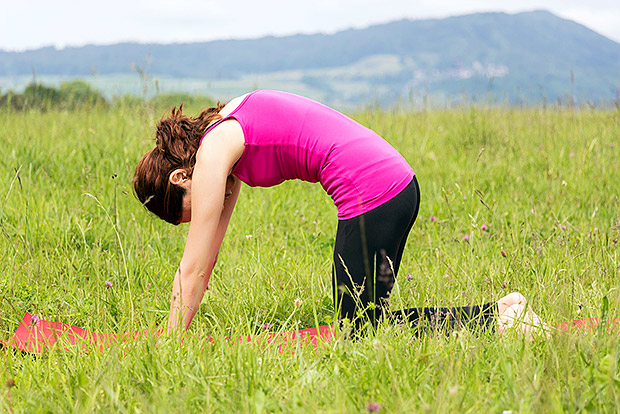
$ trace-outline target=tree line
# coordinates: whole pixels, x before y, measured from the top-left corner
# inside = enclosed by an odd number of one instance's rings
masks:
[[[178,106],[182,103],[203,108],[214,105],[214,100],[209,97],[190,95],[186,93],[170,93],[158,94],[148,100],[140,97],[129,95],[116,97],[110,100],[105,98],[103,94],[92,87],[86,82],[79,80],[63,82],[59,87],[48,86],[34,80],[20,93],[10,91],[0,95],[0,108],[19,111],[36,110],[65,109],[69,110],[81,108],[105,107],[113,105],[126,105],[135,106],[147,104],[157,110]]]
[[[62,83],[58,88],[47,86],[41,83],[34,81],[29,84],[22,93],[18,93],[10,91],[0,96],[0,107],[21,111],[31,109],[45,110],[53,108],[72,109],[85,106],[91,107],[99,105],[106,105],[108,102],[100,92],[93,88],[87,83],[83,81],[76,80]]]

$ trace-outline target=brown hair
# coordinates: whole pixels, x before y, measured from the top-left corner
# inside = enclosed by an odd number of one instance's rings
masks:
[[[183,104],[178,109],[174,107],[169,112],[169,116],[164,115],[157,125],[155,137],[155,147],[144,155],[136,167],[133,182],[136,196],[145,207],[160,218],[175,225],[180,222],[182,214],[182,206],[185,189],[169,182],[169,176],[172,171],[178,168],[184,168],[191,178],[196,160],[196,154],[202,137],[213,120],[221,119],[219,112],[225,105],[219,102],[216,106],[204,110],[196,117],[187,116],[182,114]]]

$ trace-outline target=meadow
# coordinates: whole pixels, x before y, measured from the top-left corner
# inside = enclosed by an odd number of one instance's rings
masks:
[[[228,343],[224,337],[305,328],[334,322],[334,310],[331,293],[331,258],[337,220],[334,205],[318,184],[288,182],[270,189],[243,188],[206,295],[190,330],[192,334],[214,337],[215,342],[147,338],[125,349],[113,348],[102,353],[54,350],[39,356],[0,348],[0,411],[16,413],[57,412],[251,412],[461,412],[465,413],[617,412],[620,406],[619,331],[603,326],[591,333],[552,331],[550,337],[529,339],[512,334],[458,332],[415,337],[410,330],[388,324],[355,341],[342,339],[281,354],[276,345]],[[417,172],[422,194],[421,212],[409,238],[390,308],[482,304],[514,291],[522,292],[545,321],[553,323],[588,317],[620,317],[620,201],[620,110],[586,108],[489,108],[482,106],[443,111],[360,110],[349,115],[382,135],[404,155]],[[25,312],[95,330],[111,332],[155,327],[166,322],[173,276],[182,254],[187,225],[171,226],[149,215],[135,198],[130,184],[136,162],[152,145],[154,126],[163,111],[159,107],[121,105],[67,110],[0,111],[0,339],[7,339]]]

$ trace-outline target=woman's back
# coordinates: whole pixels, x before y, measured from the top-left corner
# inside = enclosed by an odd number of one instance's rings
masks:
[[[260,90],[249,94],[228,114],[224,114],[224,119],[234,118],[240,124],[244,134],[245,144],[244,153],[231,172],[248,185],[268,187],[289,179],[299,179],[311,182],[320,182],[337,206],[339,219],[351,218],[368,211],[392,198],[409,184],[414,174],[411,168],[399,153],[377,134],[346,116],[317,102],[295,95],[283,92]]]

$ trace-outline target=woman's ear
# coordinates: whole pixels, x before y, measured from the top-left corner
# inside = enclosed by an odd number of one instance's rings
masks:
[[[187,173],[187,170],[180,168],[179,168],[172,171],[169,176],[169,182],[172,184],[177,185],[181,185],[189,179],[189,177]]]

